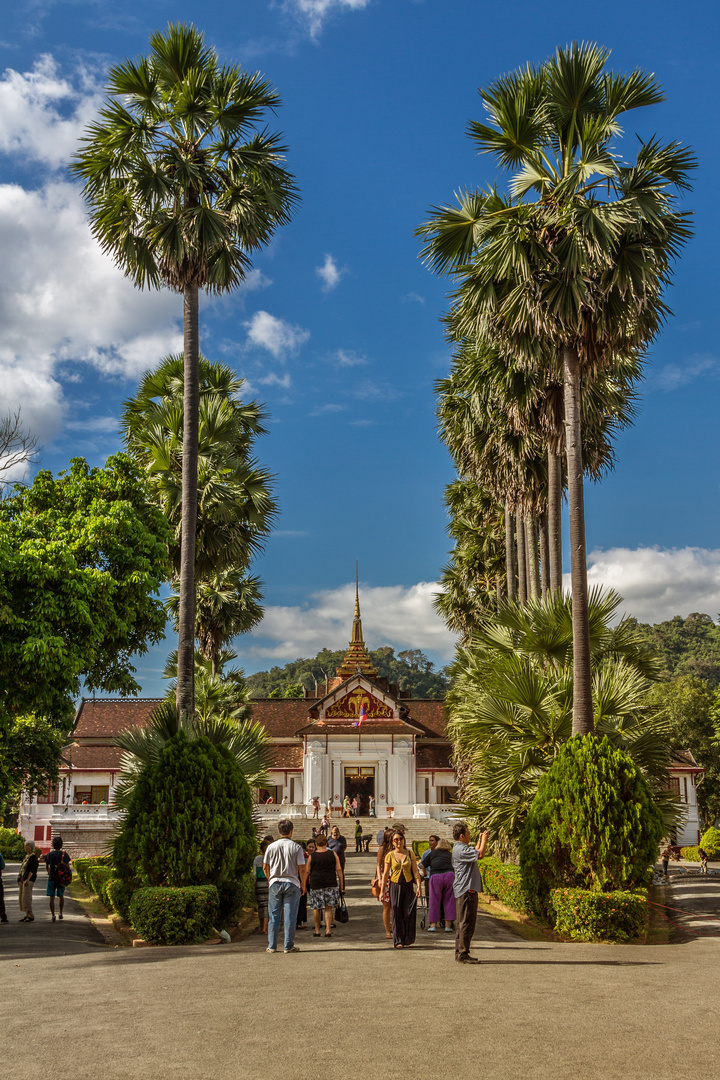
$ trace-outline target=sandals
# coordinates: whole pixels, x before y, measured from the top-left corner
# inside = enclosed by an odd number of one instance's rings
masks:
[[[321,937],[321,933],[319,932],[315,932],[314,931],[313,936],[317,938]]]
[[[324,936],[327,938],[333,937],[332,932],[330,932],[326,931]]]

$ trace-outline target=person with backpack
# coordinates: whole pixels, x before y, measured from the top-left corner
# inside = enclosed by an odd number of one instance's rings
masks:
[[[27,841],[24,846],[25,854],[18,877],[18,903],[22,916],[19,922],[34,922],[34,916],[32,906],[32,896],[34,884],[36,880],[40,861],[35,853],[35,846],[33,842]]]
[[[46,894],[50,899],[50,910],[52,922],[56,921],[55,906],[55,897],[59,897],[59,920],[63,921],[64,897],[65,889],[72,879],[72,873],[70,869],[70,857],[63,849],[63,842],[60,836],[52,838],[52,850],[44,857],[48,874]]]

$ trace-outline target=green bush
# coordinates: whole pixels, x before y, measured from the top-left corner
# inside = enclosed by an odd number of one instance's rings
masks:
[[[205,885],[180,888],[164,887],[141,888],[135,892],[130,902],[130,916],[133,927],[145,940],[158,944],[198,943],[207,939],[212,933],[218,914],[218,892],[214,886]]]
[[[169,885],[175,887],[210,884],[215,885],[237,880],[250,870],[258,846],[252,814],[252,798],[249,786],[234,757],[224,745],[213,745],[206,736],[190,741],[181,730],[166,742],[155,760],[145,766],[137,779],[127,812],[114,845],[114,863],[121,878],[136,887]]]
[[[644,893],[627,891],[597,892],[574,888],[561,888],[550,891],[549,904],[556,932],[577,940],[603,940],[623,942],[640,937],[645,933],[648,911],[647,897]]]
[[[698,846],[692,846],[690,847],[682,847],[680,850],[682,859],[689,861],[699,862]]]
[[[533,907],[523,885],[522,874],[520,867],[512,864],[503,863],[500,859],[493,857],[487,857],[480,861],[480,868],[483,881],[484,891],[495,896],[504,904],[516,911],[525,914],[533,913]]]
[[[654,801],[648,783],[629,756],[613,746],[607,738],[589,735],[571,739],[562,747],[550,769],[540,782],[521,836],[520,858],[524,888],[536,911],[553,918],[548,901],[550,891],[559,888],[579,888],[599,893],[648,887],[664,828],[662,815]]]
[[[223,926],[237,922],[242,910],[247,907],[254,907],[256,903],[255,896],[255,879],[250,872],[233,881],[222,882],[217,886],[219,899],[218,920]]]
[[[105,884],[105,892],[107,896],[109,906],[126,922],[130,922],[130,903],[135,890],[132,886],[127,884],[118,877],[113,877]]]
[[[97,867],[103,867],[112,865],[112,856],[106,854],[105,856],[85,857],[79,857],[72,860],[72,868],[84,885],[89,886],[88,877],[88,873],[90,869]]]
[[[104,865],[94,865],[87,868],[85,882],[89,889],[103,901],[107,906],[111,906],[105,892],[106,885],[115,876],[116,872],[114,868]]]
[[[4,827],[0,827],[0,852],[6,861],[20,861],[25,857],[24,845],[26,841],[23,836],[17,833],[12,829]]]
[[[720,858],[720,830],[711,826],[706,831],[701,838],[700,845],[707,853],[709,858]]]

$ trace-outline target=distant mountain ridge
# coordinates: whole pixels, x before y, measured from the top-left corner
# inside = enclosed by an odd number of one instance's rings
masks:
[[[336,668],[340,666],[347,650],[333,651],[324,648],[312,659],[298,659],[283,666],[274,666],[270,670],[258,672],[246,677],[246,682],[252,698],[281,697],[301,697],[303,688],[314,691],[315,684],[335,675]],[[413,649],[401,652],[396,656],[393,647],[386,646],[368,652],[381,677],[387,677],[390,682],[398,684],[399,690],[409,690],[414,698],[444,698],[450,685],[445,670],[437,671],[433,663],[421,650]]]

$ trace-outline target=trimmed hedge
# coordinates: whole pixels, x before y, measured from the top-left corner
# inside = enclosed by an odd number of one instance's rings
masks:
[[[106,855],[107,856],[85,857],[79,857],[72,860],[72,869],[84,884],[89,886],[88,873],[89,870],[96,867],[104,867],[112,865],[112,856]]]
[[[106,893],[106,887],[109,882],[115,875],[115,871],[112,867],[101,865],[94,865],[86,869],[86,883],[89,889],[97,895],[103,902],[106,906],[110,907],[111,903]]]
[[[681,847],[680,851],[682,859],[689,861],[699,862],[698,847],[696,844],[696,846],[686,847]]]
[[[126,922],[130,922],[130,903],[135,890],[133,886],[129,885],[116,876],[109,879],[105,885],[105,893],[107,897],[108,905]],[[113,874],[117,874],[113,868]]]
[[[209,885],[173,888],[169,887],[148,887],[135,890],[129,905],[129,912],[132,925],[145,940],[158,944],[174,944],[199,943],[211,936],[217,918],[219,901],[217,887]]]
[[[0,827],[0,850],[6,862],[13,861],[23,861],[25,854],[24,846],[26,841],[24,837],[12,829],[4,827]]]
[[[219,899],[218,919],[221,925],[225,925],[237,922],[243,908],[255,907],[256,903],[255,894],[255,879],[251,872],[241,876],[238,880],[222,882],[217,887]]]
[[[709,858],[720,858],[720,830],[710,826],[702,836],[700,841],[700,845],[707,853]]]
[[[485,892],[490,893],[515,911],[529,915],[534,913],[531,901],[523,885],[521,870],[519,866],[506,863],[495,857],[491,856],[480,860],[479,864]]]
[[[645,893],[626,891],[596,892],[575,888],[558,888],[550,891],[549,906],[556,932],[574,939],[587,941],[600,940],[623,942],[640,937],[645,933],[648,913],[648,902]]]

